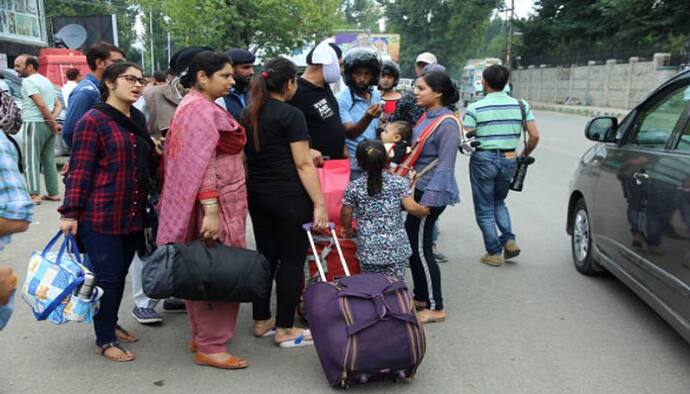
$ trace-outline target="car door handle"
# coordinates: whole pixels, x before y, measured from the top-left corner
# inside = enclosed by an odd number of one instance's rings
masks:
[[[635,181],[637,185],[641,185],[642,183],[650,179],[650,175],[644,172],[636,172],[634,173],[633,173],[632,177]]]

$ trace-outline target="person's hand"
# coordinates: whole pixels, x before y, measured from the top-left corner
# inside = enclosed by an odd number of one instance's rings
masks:
[[[310,154],[313,161],[315,167],[319,167],[323,166],[324,162],[324,160],[321,152],[317,150],[311,149],[310,150]]]
[[[319,231],[328,227],[328,213],[325,204],[315,204],[314,208],[313,217],[313,227],[315,231]]]
[[[218,210],[209,212],[205,210],[200,233],[204,240],[217,240],[219,235],[220,229],[220,214]]]
[[[370,117],[375,118],[379,117],[382,113],[383,107],[381,104],[373,104],[367,109],[367,113]]]
[[[157,156],[162,156],[164,152],[162,142],[154,139],[153,141],[154,143],[155,152]]]
[[[78,223],[76,219],[65,218],[61,218],[59,222],[59,224],[61,231],[65,234],[71,234],[76,237],[78,230]]]
[[[69,161],[63,165],[62,169],[59,174],[64,177],[68,175],[69,171]]]
[[[56,134],[60,134],[62,130],[62,125],[56,123],[56,125],[54,129],[54,130]]]
[[[6,305],[9,301],[12,292],[17,286],[18,279],[11,268],[7,266],[2,266],[0,269],[0,305]]]
[[[417,216],[417,217],[422,218],[428,216],[430,213],[430,208],[426,206],[421,205],[420,208],[420,210]]]

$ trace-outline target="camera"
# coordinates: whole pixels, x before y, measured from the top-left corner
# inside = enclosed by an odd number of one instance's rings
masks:
[[[535,158],[530,156],[520,157],[516,158],[517,164],[516,171],[510,186],[510,190],[517,191],[519,192],[523,190],[524,183],[527,173],[528,166],[531,165],[535,162]]]
[[[474,152],[476,147],[477,147],[482,143],[476,139],[476,134],[473,132],[463,133],[461,132],[458,148],[461,154],[470,155]]]

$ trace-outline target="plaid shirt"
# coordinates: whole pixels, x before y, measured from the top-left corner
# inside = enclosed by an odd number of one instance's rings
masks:
[[[30,222],[32,219],[33,204],[26,190],[23,178],[19,171],[17,162],[18,156],[14,146],[5,135],[5,133],[0,131],[0,217],[11,220],[17,220]],[[10,236],[0,236],[0,251],[10,241]]]
[[[124,235],[143,230],[142,221],[143,192],[137,181],[136,166],[136,138],[133,133],[117,124],[111,117],[96,109],[91,109],[77,122],[73,138],[73,148],[69,166],[71,174],[67,177],[64,203],[59,210],[65,217],[77,219],[81,223],[86,223],[95,232],[112,235]]]

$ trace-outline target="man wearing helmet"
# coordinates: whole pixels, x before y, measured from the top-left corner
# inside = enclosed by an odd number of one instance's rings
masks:
[[[363,175],[362,171],[358,167],[355,156],[356,147],[363,140],[376,138],[376,130],[378,126],[378,119],[382,113],[381,96],[379,92],[375,87],[378,83],[381,70],[381,63],[377,52],[369,48],[353,48],[344,55],[344,79],[346,86],[338,96],[341,120],[345,129],[346,145],[349,153],[351,169],[351,180],[357,179]]]
[[[398,100],[401,100],[402,94],[395,89],[399,80],[399,70],[396,64],[391,61],[384,61],[378,86],[381,93],[384,104],[383,107],[383,112],[380,123],[385,123],[391,115],[395,112]],[[383,129],[383,125],[380,125],[379,129]]]

